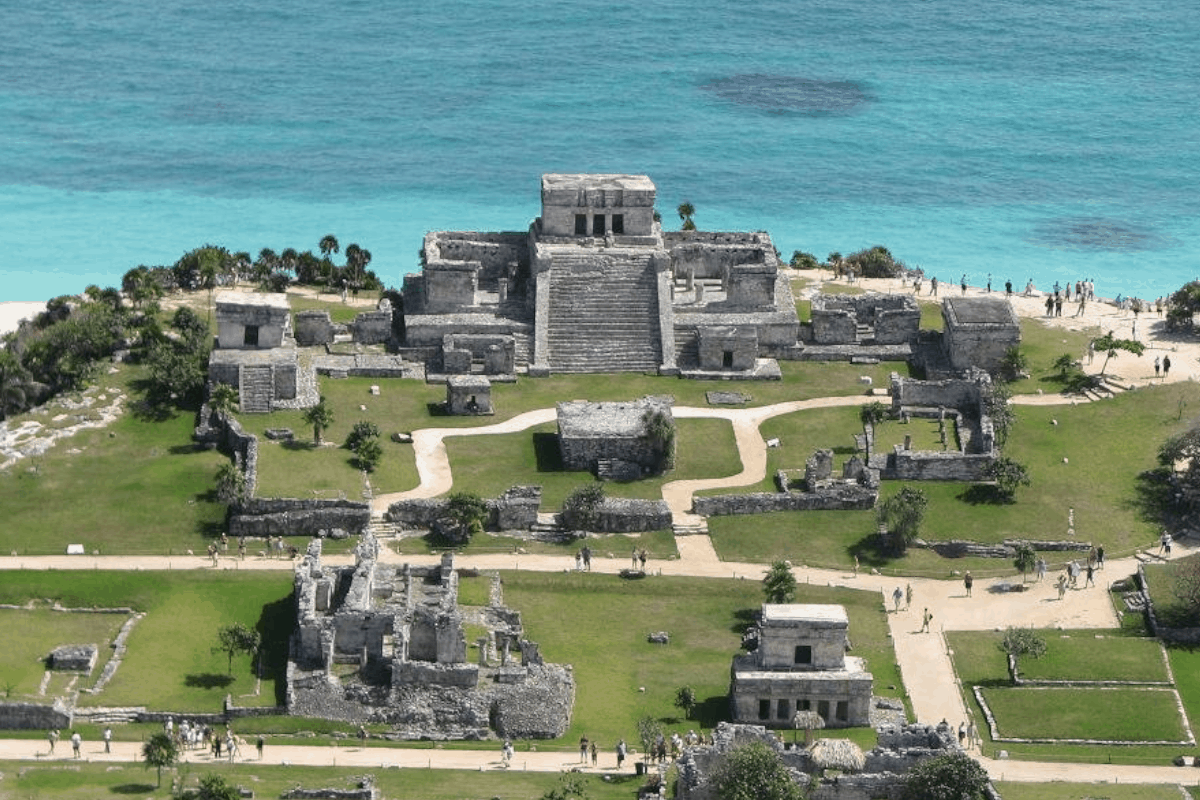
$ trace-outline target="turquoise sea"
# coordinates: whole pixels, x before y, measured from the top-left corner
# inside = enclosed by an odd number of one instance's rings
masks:
[[[899,258],[945,280],[1051,283],[1092,277],[1100,294],[1156,297],[1200,274],[1200,198],[1193,181],[1200,172],[1200,23],[1190,4],[1160,0],[758,0],[650,0],[596,4],[461,0],[426,3],[353,0],[156,0],[0,0],[0,300],[33,300],[113,284],[137,264],[171,264],[186,250],[207,242],[256,253],[261,247],[313,249],[327,232],[372,251],[372,267],[391,285],[414,269],[422,235],[428,229],[523,230],[538,212],[542,172],[638,172],[656,181],[665,225],[676,225],[675,205],[690,200],[701,229],[768,229],[786,259],[797,248],[822,256],[883,243]]]

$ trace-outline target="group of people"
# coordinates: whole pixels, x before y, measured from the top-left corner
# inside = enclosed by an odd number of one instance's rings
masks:
[[[69,738],[72,746],[73,758],[78,759],[82,758],[82,736],[77,730],[72,732]],[[56,745],[60,738],[60,733],[58,729],[51,729],[48,733],[49,751],[52,756],[55,751]],[[103,732],[102,737],[104,744],[104,753],[111,753],[112,732],[111,727],[106,726]]]
[[[586,545],[576,552],[575,561],[576,571],[590,571],[591,567],[591,562],[592,550]]]

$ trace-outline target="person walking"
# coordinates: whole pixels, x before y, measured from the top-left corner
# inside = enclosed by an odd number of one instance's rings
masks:
[[[1089,585],[1095,586],[1094,577],[1094,565],[1091,563],[1089,563],[1086,568],[1086,572],[1085,587]]]
[[[106,726],[102,735],[105,750],[103,751],[107,754],[111,753],[111,746],[112,732],[111,727]]]
[[[1161,366],[1161,357],[1156,356],[1153,364],[1156,378],[1160,376]]]
[[[73,756],[76,760],[81,758],[81,748],[82,738],[78,731],[74,731],[71,737],[71,741],[73,752]]]
[[[1035,566],[1036,572],[1036,579],[1039,583],[1044,577],[1047,570],[1047,563],[1043,557],[1039,557],[1036,562]]]
[[[933,616],[926,607],[923,612],[923,622],[921,632],[926,633],[930,632],[929,627]]]
[[[598,762],[598,749],[595,741],[592,741],[590,745],[590,750],[591,762],[593,767],[597,766]]]
[[[1067,583],[1067,578],[1066,573],[1062,573],[1059,577],[1056,583],[1059,600],[1062,601],[1065,595]]]
[[[587,761],[589,741],[586,736],[580,738],[579,748],[580,754],[580,763],[586,763]]]
[[[1103,545],[1097,546],[1097,568],[1103,571],[1104,567],[1105,551]]]
[[[620,770],[627,755],[627,746],[624,740],[622,738],[618,743],[616,749],[617,769]]]
[[[970,571],[967,571],[964,576],[964,585],[967,597],[972,597],[973,581],[973,577]]]
[[[1163,357],[1162,364],[1162,376],[1164,380],[1168,376],[1171,365],[1171,361],[1169,355]]]
[[[905,607],[906,611],[911,607],[911,603],[913,596],[913,590],[910,582],[906,586],[905,603]]]
[[[58,729],[51,729],[48,733],[49,751],[52,756],[55,751],[55,746],[60,737]]]
[[[256,745],[257,757],[259,761],[263,760],[265,741],[263,736],[259,735],[256,741]]]
[[[893,592],[894,609],[895,613],[899,611],[901,601],[903,597],[903,591],[898,585]]]

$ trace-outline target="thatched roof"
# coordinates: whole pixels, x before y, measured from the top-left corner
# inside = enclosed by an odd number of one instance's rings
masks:
[[[793,727],[798,730],[802,729],[807,730],[817,730],[822,729],[826,726],[824,720],[817,712],[809,710],[798,710],[793,717]]]
[[[811,755],[814,766],[820,769],[835,769],[848,773],[859,772],[865,765],[865,756],[859,747],[852,741],[845,739],[821,739],[814,743],[811,749]]]

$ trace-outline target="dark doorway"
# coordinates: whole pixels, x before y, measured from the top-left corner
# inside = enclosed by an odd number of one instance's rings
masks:
[[[605,216],[602,214],[597,214],[593,216],[593,228],[592,235],[595,237],[602,237],[606,234],[605,225]]]
[[[732,351],[724,351],[723,356],[723,368],[729,369],[733,367],[734,355]]]
[[[257,346],[259,342],[259,326],[255,325],[246,325],[244,331],[244,346]]]
[[[623,215],[619,214],[614,214],[612,217],[612,233],[615,235],[624,235]]]
[[[587,235],[587,216],[584,214],[575,214],[575,235],[582,236]]]

